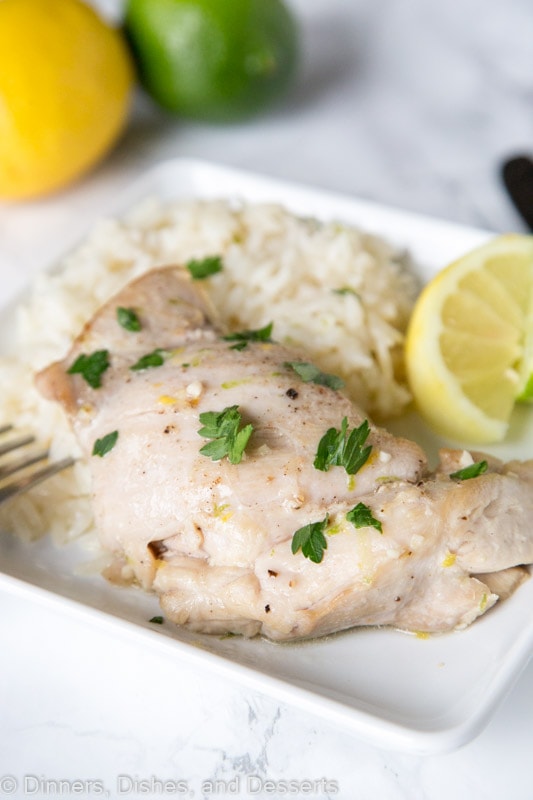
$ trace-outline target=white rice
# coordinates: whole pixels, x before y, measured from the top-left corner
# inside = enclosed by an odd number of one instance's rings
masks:
[[[12,356],[0,359],[0,421],[14,421],[37,431],[39,438],[51,443],[52,457],[79,452],[61,408],[42,399],[32,385],[35,371],[64,356],[74,337],[98,307],[130,280],[153,267],[184,262],[209,255],[222,255],[224,270],[205,282],[222,319],[234,330],[258,328],[274,321],[273,336],[279,341],[305,347],[312,361],[324,371],[343,377],[346,392],[377,421],[402,412],[410,398],[402,373],[402,349],[405,329],[418,287],[405,259],[385,241],[342,224],[299,218],[276,205],[246,205],[225,201],[182,201],[167,203],[149,199],[123,219],[108,219],[98,224],[88,238],[50,273],[40,274],[31,288],[29,299],[17,311],[16,332],[10,339]],[[92,530],[87,468],[82,463],[8,504],[1,510],[0,525],[31,538],[48,531],[60,542]]]

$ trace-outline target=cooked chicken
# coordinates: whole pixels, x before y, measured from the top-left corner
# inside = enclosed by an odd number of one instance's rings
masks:
[[[498,600],[491,586],[511,591],[525,573],[516,566],[533,562],[533,461],[507,464],[467,451],[443,451],[440,468],[430,475],[424,453],[415,445],[371,424],[365,441],[365,415],[320,373],[312,381],[301,378],[305,357],[261,337],[224,340],[205,297],[182,269],[155,270],[131,284],[100,310],[79,336],[65,360],[52,365],[37,377],[42,393],[64,405],[92,468],[95,518],[103,546],[114,555],[113,579],[135,582],[157,593],[167,618],[197,631],[219,633],[228,631],[285,640],[321,635],[359,625],[390,625],[417,631],[444,631],[468,625]],[[354,428],[361,437],[352,447],[361,458],[355,468],[346,451]],[[467,479],[461,470],[473,464],[478,475]],[[232,434],[223,426],[229,408],[233,421]],[[323,437],[330,428],[336,443],[326,447]],[[326,458],[315,467],[319,449]]]

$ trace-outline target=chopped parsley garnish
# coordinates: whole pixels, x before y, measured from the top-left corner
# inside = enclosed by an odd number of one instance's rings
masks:
[[[141,324],[137,313],[131,308],[117,307],[116,312],[118,323],[126,330],[132,332],[137,332],[141,330]]]
[[[211,256],[200,259],[192,259],[186,263],[186,267],[194,280],[202,280],[223,270],[223,265],[221,257],[217,255],[218,256]]]
[[[163,616],[154,616],[148,621],[151,623],[160,625],[164,623],[164,619]]]
[[[374,517],[370,508],[360,501],[351,511],[347,512],[346,519],[350,522],[357,528],[366,527],[371,526],[375,528],[381,533],[383,532],[381,522]]]
[[[284,366],[288,368],[292,368],[304,382],[311,382],[328,387],[334,390],[340,389],[344,387],[344,381],[339,377],[335,375],[322,372],[314,365],[308,362],[285,362]]]
[[[201,448],[200,452],[215,461],[221,460],[226,455],[231,464],[238,464],[242,459],[243,453],[253,431],[253,427],[250,423],[240,430],[241,416],[237,405],[224,408],[221,412],[204,412],[199,415],[199,419],[203,426],[198,432],[200,436],[213,439]]]
[[[158,348],[153,351],[141,357],[135,364],[130,367],[130,369],[135,371],[162,366],[164,363],[164,356],[165,350]]]
[[[103,457],[113,449],[117,441],[119,435],[117,429],[101,438],[97,439],[94,443],[92,453],[93,456],[98,456]]]
[[[263,328],[257,328],[256,330],[244,331],[237,331],[234,333],[229,333],[225,336],[221,337],[227,342],[238,342],[229,349],[232,350],[243,350],[249,342],[272,342],[271,336],[274,323],[270,322]]]
[[[351,295],[357,298],[359,297],[358,293],[353,289],[350,287],[342,287],[331,290],[333,293],[341,296],[350,295]]]
[[[301,549],[302,555],[315,563],[319,563],[322,561],[324,552],[327,548],[327,541],[324,533],[329,520],[328,514],[325,519],[314,523],[310,523],[297,530],[293,535],[291,546],[292,553],[295,554]]]
[[[96,389],[101,386],[101,376],[107,370],[110,365],[109,358],[109,352],[106,350],[98,350],[89,355],[81,354],[74,362],[71,367],[67,370],[68,374],[80,374],[91,387]]]
[[[315,468],[327,472],[331,466],[343,466],[349,475],[355,474],[366,462],[372,449],[371,445],[364,446],[369,433],[369,425],[367,420],[348,434],[348,419],[344,416],[340,431],[331,427],[320,440],[314,462]]]
[[[271,335],[273,327],[273,323],[271,322],[262,328],[253,330],[246,330],[229,334],[221,338],[227,341],[235,341],[238,343],[234,345],[229,349],[242,350],[247,346],[249,341],[264,342],[272,342]]]
[[[450,473],[450,478],[458,480],[465,480],[474,478],[486,472],[488,468],[488,464],[486,460],[477,462],[470,465],[451,474]]]

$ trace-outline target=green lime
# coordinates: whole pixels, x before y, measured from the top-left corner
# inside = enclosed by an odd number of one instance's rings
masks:
[[[282,0],[126,0],[125,28],[138,69],[140,79],[149,94],[166,109],[184,116],[211,121],[229,121],[241,119],[257,113],[284,93],[295,70],[298,51],[298,28],[294,17]]]

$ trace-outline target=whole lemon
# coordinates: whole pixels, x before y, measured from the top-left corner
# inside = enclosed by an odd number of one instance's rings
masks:
[[[134,73],[131,57],[121,34],[103,21],[94,10],[79,0],[0,0],[0,199],[30,198],[57,190],[80,176],[102,158],[118,137],[126,122]]]
[[[282,0],[126,0],[125,27],[137,65],[141,81],[155,100],[166,109],[184,116],[211,121],[233,121],[250,116],[267,106],[285,91],[293,75],[298,56],[298,28],[294,17]]]

